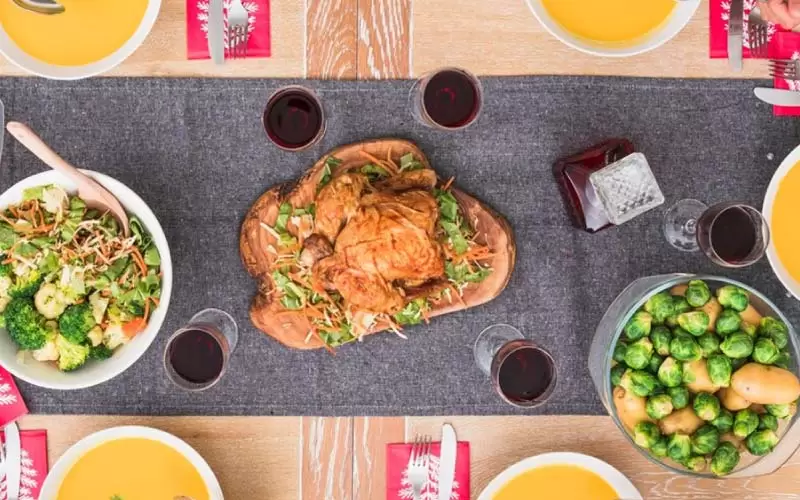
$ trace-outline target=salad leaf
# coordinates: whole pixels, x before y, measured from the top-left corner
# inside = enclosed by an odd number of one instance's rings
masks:
[[[150,246],[152,239],[150,235],[145,230],[140,220],[136,216],[131,216],[129,220],[129,225],[131,232],[135,238],[135,243],[144,251]]]
[[[332,169],[338,167],[343,161],[332,156],[329,156],[325,161],[325,163],[318,187],[318,190],[325,186],[330,182],[332,174]]]
[[[348,323],[343,323],[339,330],[335,331],[319,331],[320,336],[326,344],[332,347],[337,347],[349,342],[353,342],[356,338],[352,332],[352,325]]]
[[[60,263],[57,255],[53,252],[49,250],[45,250],[44,255],[42,259],[39,264],[39,269],[42,274],[47,275],[54,272],[58,270],[60,266]]]
[[[491,273],[491,269],[482,267],[474,263],[472,271],[466,262],[458,264],[454,264],[450,261],[445,262],[445,273],[449,280],[459,286],[466,283],[479,283],[486,279]]]
[[[275,282],[276,286],[283,294],[281,301],[285,308],[290,309],[301,309],[307,300],[307,291],[295,283],[286,275],[278,271],[274,271],[272,276]]]
[[[23,190],[23,201],[36,200],[42,200],[44,191],[50,185],[40,185],[42,186],[37,186]]]
[[[274,228],[277,232],[286,232],[286,226],[293,211],[292,207],[289,203],[285,203],[285,202],[280,205],[279,210],[279,214],[277,218],[275,223]]]
[[[463,234],[459,225],[445,220],[440,220],[439,225],[443,228],[449,239],[456,253],[461,254],[465,252],[470,248],[467,240]]]
[[[428,309],[429,305],[426,299],[422,298],[417,298],[408,303],[403,310],[395,314],[394,318],[397,323],[401,325],[413,325],[420,324],[423,320],[423,311]]]
[[[121,276],[128,265],[130,261],[129,257],[125,256],[118,259],[113,262],[107,269],[104,274],[111,282],[117,279]]]
[[[143,257],[144,261],[147,266],[159,266],[161,262],[160,255],[156,247],[151,245],[144,253]]]
[[[451,192],[442,190],[436,190],[436,197],[439,208],[440,216],[445,220],[455,223],[458,221],[459,209],[458,202]]]
[[[23,242],[16,246],[13,252],[16,255],[26,258],[32,258],[38,253],[39,249],[30,242]]]
[[[372,164],[366,164],[361,169],[361,173],[367,176],[370,181],[374,181],[384,177],[388,177],[390,175],[388,171],[384,168],[378,165]]]
[[[402,156],[400,160],[400,171],[410,171],[422,169],[423,167],[422,163],[415,158],[412,153],[408,153]]]
[[[7,250],[11,248],[18,240],[18,236],[10,225],[3,223],[0,226],[0,250]]]

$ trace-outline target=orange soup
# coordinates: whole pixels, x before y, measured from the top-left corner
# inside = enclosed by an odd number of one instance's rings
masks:
[[[780,261],[794,280],[800,281],[800,231],[798,223],[800,216],[800,162],[791,169],[780,183],[777,192],[774,202],[770,224],[771,236]]]
[[[494,495],[493,500],[617,500],[619,496],[615,490],[600,476],[582,467],[570,465],[548,465],[530,470],[510,480],[499,492]]]

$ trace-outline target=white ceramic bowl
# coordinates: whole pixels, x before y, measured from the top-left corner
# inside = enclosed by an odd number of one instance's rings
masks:
[[[554,465],[571,465],[581,467],[595,473],[606,481],[616,492],[619,498],[627,500],[642,500],[642,496],[631,482],[619,471],[605,462],[591,456],[572,452],[554,452],[539,455],[525,459],[509,467],[493,479],[479,495],[478,500],[492,500],[497,493],[512,479],[526,472],[543,466]]]
[[[63,390],[87,388],[104,382],[123,372],[133,364],[143,355],[155,338],[166,316],[172,290],[172,266],[170,252],[164,232],[154,214],[139,196],[120,182],[104,174],[87,170],[83,170],[115,195],[128,213],[136,215],[151,235],[161,257],[162,285],[160,304],[153,312],[146,328],[127,344],[118,348],[110,359],[99,361],[90,361],[84,366],[73,372],[62,372],[50,362],[37,362],[28,356],[24,364],[17,360],[17,347],[4,329],[0,329],[0,364],[15,376],[32,384],[45,388]],[[29,177],[19,182],[0,195],[0,209],[22,200],[23,189],[48,184],[54,184],[64,187],[69,193],[74,193],[77,189],[73,182],[56,171],[50,170]]]
[[[784,159],[775,172],[767,189],[762,209],[762,213],[768,224],[771,226],[773,206],[778,189],[781,182],[792,168],[800,162],[800,146],[798,146]],[[774,243],[774,236],[770,241],[767,250],[767,256],[773,270],[787,290],[800,300],[800,282],[791,276],[779,259]]]
[[[581,38],[563,28],[560,24],[556,23],[542,4],[540,0],[526,0],[532,12],[548,32],[565,44],[582,52],[594,55],[608,57],[624,57],[636,55],[656,49],[676,36],[689,22],[700,5],[700,0],[685,0],[677,1],[674,9],[668,20],[659,29],[640,40],[635,41],[629,45],[606,45]]]
[[[143,42],[153,27],[159,12],[162,0],[148,0],[148,4],[141,21],[133,35],[116,51],[102,59],[88,64],[77,66],[61,66],[47,63],[36,58],[24,51],[10,38],[0,23],[0,52],[10,61],[18,67],[33,74],[50,79],[65,80],[74,80],[94,76],[105,72],[117,66],[134,52]]]
[[[84,438],[73,445],[61,456],[50,470],[42,487],[39,499],[55,499],[59,489],[66,475],[76,462],[80,458],[90,450],[106,442],[127,438],[139,438],[150,439],[165,444],[178,452],[190,462],[198,472],[203,480],[207,489],[211,500],[223,500],[222,490],[216,477],[210,467],[200,454],[184,441],[171,434],[153,428],[140,426],[120,426],[99,431]]]

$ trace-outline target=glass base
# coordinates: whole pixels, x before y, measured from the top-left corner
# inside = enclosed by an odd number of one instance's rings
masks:
[[[691,199],[685,199],[679,201],[667,210],[664,216],[663,225],[664,236],[673,247],[681,251],[692,252],[699,250],[696,233],[697,229],[697,221],[703,213],[708,207],[703,203],[697,200]]]
[[[482,372],[487,376],[491,376],[491,367],[494,356],[506,343],[524,338],[523,334],[516,328],[510,325],[504,324],[497,324],[488,327],[481,332],[477,338],[473,350],[474,358],[476,363]]]

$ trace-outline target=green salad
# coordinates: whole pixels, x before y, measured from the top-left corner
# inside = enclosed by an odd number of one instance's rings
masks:
[[[0,216],[0,322],[19,349],[23,360],[29,352],[36,361],[53,362],[63,372],[80,368],[90,359],[103,360],[112,356],[114,350],[128,342],[145,328],[153,309],[158,306],[161,290],[160,255],[150,236],[136,217],[130,217],[130,236],[125,237],[113,215],[88,208],[83,200],[54,185],[44,185],[24,190],[22,202],[7,207]]]

